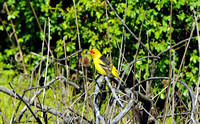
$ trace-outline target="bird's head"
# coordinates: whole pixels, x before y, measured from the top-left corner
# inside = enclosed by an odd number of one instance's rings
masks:
[[[94,49],[91,50],[90,53],[93,58],[98,58],[102,56],[99,50],[94,48]]]

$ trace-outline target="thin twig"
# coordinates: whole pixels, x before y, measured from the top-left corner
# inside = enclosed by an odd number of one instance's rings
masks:
[[[146,13],[145,11],[143,19],[140,29],[140,31],[138,40],[138,44],[136,52],[134,59],[134,61],[138,61],[137,60],[137,54],[138,54],[141,42],[141,34],[144,21]],[[136,62],[134,64],[134,68],[133,81],[133,85],[134,87],[135,85],[135,81],[136,71]],[[133,92],[133,100],[135,96],[134,92],[135,94],[135,87],[134,88],[133,86],[132,92]],[[132,115],[134,117],[134,112],[135,106],[134,108],[134,104],[133,102]],[[134,118],[133,119],[133,124],[134,122]]]
[[[180,116],[185,115],[185,116],[190,114],[190,112],[186,112],[182,113],[174,113],[174,116]],[[156,119],[160,119],[164,117],[165,116],[157,116]],[[173,115],[168,115],[165,117],[171,117]]]
[[[176,79],[173,86],[172,91],[175,90],[175,86],[180,74],[181,69],[185,59],[186,53],[190,43],[193,33],[194,29],[195,29],[195,25],[193,25],[193,19],[192,17],[191,26],[191,30],[190,37],[186,46],[186,48],[184,52],[180,66],[177,74]],[[194,124],[195,123],[196,123],[194,119],[194,113],[191,114],[191,118]],[[170,97],[173,97],[173,93],[172,96]]]
[[[16,94],[19,99],[25,104],[30,111],[33,116],[39,124],[42,124],[41,120],[36,116],[30,107],[29,104],[26,103],[21,97],[18,93],[16,93],[14,89],[10,83],[9,84],[12,89],[14,93],[15,94]]]
[[[171,70],[172,72],[171,63],[171,51],[172,47],[171,43],[172,33],[172,0],[171,1],[170,16],[170,48],[169,53],[170,51],[169,65],[169,81],[171,78]],[[170,82],[168,82],[168,88],[166,94],[165,104],[164,107],[164,117],[162,122],[165,123],[166,118],[168,111],[168,100],[170,93],[169,94],[170,90]],[[174,107],[172,104],[172,109],[173,107],[172,112],[172,124],[173,122],[173,115],[174,111]],[[172,93],[173,95],[174,91],[174,89]],[[174,99],[173,100],[174,102]]]
[[[156,59],[160,59],[160,57],[154,56],[148,56],[140,58],[135,61],[136,60],[134,60],[127,65],[129,66],[125,66],[127,67],[123,70],[122,69],[123,72],[121,78],[123,78],[125,76],[126,72],[128,69],[129,67],[131,71],[132,66],[131,68],[132,65],[133,67],[133,64],[137,61],[141,61],[139,60],[150,58]],[[126,80],[125,81],[126,83]]]
[[[109,44],[109,52],[111,65],[114,65],[112,63],[111,48],[110,38],[109,31],[109,25],[108,21],[109,19],[108,15],[107,2],[105,0],[105,5],[106,15],[107,29],[107,33]],[[112,67],[114,66],[111,66],[111,71],[112,69]]]
[[[129,28],[119,16],[117,13],[108,0],[106,0],[106,1],[111,8],[113,12],[114,12],[116,16],[122,23],[125,28],[126,26],[126,28],[133,36],[137,41],[138,39],[136,36]]]
[[[42,45],[41,58],[40,62],[39,66],[40,64],[38,74],[37,87],[41,84],[38,83],[40,83],[42,75],[41,77],[41,73],[43,60],[44,44],[45,35],[46,31],[46,21],[45,21],[44,25],[44,29],[43,40]],[[31,83],[33,78],[33,73],[31,75]],[[34,110],[35,112],[36,110],[36,105],[35,103]],[[38,92],[39,89],[37,88],[36,92]],[[35,102],[36,104],[36,99]],[[31,71],[33,72],[35,71]],[[37,67],[37,66],[36,65],[36,67]],[[31,84],[31,86],[32,86],[32,85]]]
[[[117,96],[114,89],[112,87],[109,81],[107,76],[105,76],[105,79],[109,87],[112,92],[114,97],[119,103],[122,108],[125,107],[123,105]]]
[[[196,86],[196,92],[195,101],[195,105],[197,106],[200,104],[196,101],[198,101],[199,92],[199,88],[200,76],[200,62],[199,60],[199,65],[198,80]],[[197,23],[198,19],[198,17],[199,16],[195,15],[195,22],[197,34],[198,42],[198,47],[199,59],[200,61],[200,38],[199,34],[198,21]],[[198,118],[199,118],[198,114],[196,114],[196,120],[198,123]],[[198,107],[196,107],[196,112],[198,112]]]
[[[147,81],[146,84],[146,95],[149,95],[150,94],[150,90],[151,86],[149,81]],[[147,75],[146,78],[148,78],[149,70],[149,59],[148,57],[147,62],[146,75]],[[146,32],[147,36],[148,49],[150,49],[150,45],[149,38],[148,31]],[[149,56],[149,51],[148,54],[147,56]]]
[[[70,91],[66,91],[66,89],[67,86],[68,90],[69,89],[69,85],[67,81],[66,83],[66,87],[65,88],[65,85],[63,81],[60,82],[62,82],[61,86],[62,84],[62,102],[66,103],[65,98],[66,95],[70,96],[69,95],[69,92]],[[65,35],[63,38],[63,42],[62,40],[63,44],[64,51],[65,59],[67,55],[66,51],[67,53],[65,45]],[[66,69],[65,70],[68,78],[68,69],[67,60],[65,60],[65,67]],[[62,108],[63,114],[62,114],[64,118],[65,113],[64,110],[65,112],[64,107],[65,109],[65,104],[62,104]],[[62,75],[64,75],[64,71],[62,68]],[[67,98],[71,98],[69,97],[67,97]],[[68,92],[67,94],[66,92]]]
[[[36,107],[40,109],[42,110],[40,111],[44,111],[47,112],[56,116],[58,116],[64,120],[66,123],[69,119],[70,121],[70,118],[73,118],[73,115],[65,115],[65,116],[63,119],[62,112],[60,112],[50,107],[44,105],[40,105],[42,104],[35,102],[37,103],[33,102],[33,103],[29,105],[35,106],[36,103]],[[16,97],[16,99],[20,99],[19,100],[21,99],[12,91],[2,86],[0,86],[0,92],[2,92],[12,97]],[[30,101],[29,98],[22,96],[18,94],[23,100],[24,101],[27,103],[31,102]],[[68,109],[72,112],[81,117],[81,115],[77,113],[73,110],[70,108],[65,108]],[[94,122],[93,121],[89,121],[84,117],[82,117],[90,123]],[[50,85],[49,86],[41,87],[42,88],[48,88],[50,86],[52,88]],[[45,107],[43,108],[43,110],[41,106]]]
[[[185,39],[177,43],[171,47],[171,49],[173,49],[182,44],[188,41],[189,41],[190,38],[188,38],[186,39]],[[158,54],[157,56],[162,56],[160,55],[170,50],[170,48],[167,48],[168,49],[166,49]],[[192,37],[191,39],[194,39],[196,37]]]
[[[45,35],[45,30],[44,32],[41,26],[37,16],[35,10],[32,5],[31,1],[29,0],[29,3],[33,12],[36,19],[36,20],[41,32],[42,32],[43,35]],[[50,50],[51,56],[55,57],[54,56],[52,50],[50,48],[49,52]],[[45,42],[48,47],[48,43],[45,37],[44,38],[43,40],[45,41]]]
[[[77,31],[78,35],[77,33],[78,38],[79,50],[81,50],[80,36],[79,29],[78,20],[77,16],[76,5],[75,0],[73,0],[74,9],[75,13],[76,23]]]
[[[126,35],[125,36],[126,30],[125,32],[125,28],[123,25],[122,37],[120,51],[118,63],[118,70],[120,71],[122,67],[123,59],[121,56],[122,54],[124,57],[124,52],[121,51],[123,51],[123,47],[125,51],[125,47],[122,46],[125,45]],[[126,2],[126,4],[124,16],[124,24],[126,21],[127,7],[127,0],[125,0]]]
[[[48,87],[53,83],[59,79],[64,79],[63,76],[57,76],[57,77],[48,82],[45,86],[44,84],[44,87]],[[41,89],[29,100],[31,105],[32,104],[33,104],[35,98],[39,96],[44,90],[45,89]],[[20,117],[22,116],[20,115],[24,115],[23,114],[27,109],[27,107],[25,106],[14,120],[15,121]],[[44,107],[44,106],[43,105],[43,107]]]
[[[112,10],[120,21],[121,21],[123,25],[131,34],[137,41],[138,39],[136,36],[129,28],[123,21],[119,16],[117,13],[108,0],[106,0],[106,1],[111,8]],[[153,56],[155,55],[141,42],[141,45]]]
[[[77,54],[80,54],[82,51],[82,49],[77,51],[76,52],[70,55],[65,58],[61,59],[58,59],[50,57],[52,60],[59,61],[63,61],[68,59]]]
[[[48,16],[48,42],[47,55],[47,60],[46,64],[45,73],[44,85],[46,85],[47,78],[48,66],[49,55],[50,47],[50,19]],[[42,105],[44,104],[45,96],[45,91],[46,91],[44,88],[43,93]],[[42,107],[43,107],[44,106],[42,106]],[[43,115],[42,114],[42,116],[43,116]]]
[[[11,18],[10,21],[13,31],[17,44],[18,48],[19,48],[20,56],[22,61],[23,67],[25,74],[27,74],[27,70],[25,65],[22,51],[20,44],[18,40],[18,38],[13,22]],[[6,9],[8,16],[10,16],[10,13],[6,2],[4,2],[4,5]]]
[[[99,118],[101,120],[102,124],[105,124],[105,119],[104,118],[100,113],[99,108],[97,104],[97,97],[96,99],[98,92],[99,94],[99,90],[100,88],[99,87],[101,84],[104,78],[104,76],[102,76],[95,82],[97,82],[96,85],[95,90],[93,94],[91,96],[93,95],[94,96],[93,99],[94,108],[95,112],[95,116],[96,124],[99,124]]]
[[[7,124],[9,124],[9,123],[5,116],[0,112],[0,114],[4,120],[5,120]],[[2,122],[4,122],[3,119]]]
[[[173,82],[171,84],[175,82],[176,81],[182,84],[186,87],[189,92],[191,100],[191,116],[193,116],[195,108],[194,99],[194,95],[193,90],[186,84],[188,83],[183,82],[183,81],[172,78],[171,77],[170,82]],[[149,80],[155,80],[162,79],[160,80],[166,79],[164,80],[169,80],[169,77],[153,77],[146,79],[136,84],[134,87],[136,87],[145,82]],[[165,89],[168,87],[163,88]]]
[[[77,18],[76,3],[75,3],[75,0],[73,0],[74,10],[75,11],[75,18],[76,18],[76,27],[77,27],[77,32],[78,34],[77,35],[78,35],[78,45],[79,45],[79,50],[83,49],[81,48],[81,43],[80,43],[80,33],[79,32],[78,18]],[[81,54],[79,54],[79,67],[80,67],[80,64],[81,64],[81,69],[83,73],[82,73],[84,77],[84,69],[83,69],[83,64],[80,63],[82,62],[82,55]],[[85,78],[83,78],[84,84],[86,84],[86,81]],[[83,112],[84,112],[84,109],[83,109]],[[79,76],[79,75],[78,75]],[[85,108],[85,107],[84,108]]]

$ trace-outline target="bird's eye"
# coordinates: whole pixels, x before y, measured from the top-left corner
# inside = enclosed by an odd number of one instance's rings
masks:
[[[95,54],[95,52],[92,53]]]

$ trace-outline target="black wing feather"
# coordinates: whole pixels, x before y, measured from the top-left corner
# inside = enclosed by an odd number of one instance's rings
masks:
[[[101,56],[100,59],[100,60],[108,66],[110,66],[111,63],[107,60],[105,56]]]
[[[107,60],[105,56],[101,56],[100,59],[104,64],[101,64],[100,62],[100,64],[107,73],[110,73],[111,72],[110,65],[111,63]]]

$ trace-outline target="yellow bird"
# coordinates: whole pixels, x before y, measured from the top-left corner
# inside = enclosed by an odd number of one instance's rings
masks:
[[[123,80],[119,77],[118,72],[118,70],[105,58],[107,57],[102,56],[102,55],[99,50],[94,48],[94,49],[91,50],[90,53],[93,58],[93,61],[96,69],[99,73],[103,75],[107,75],[111,74],[115,77],[116,77],[122,81]]]

